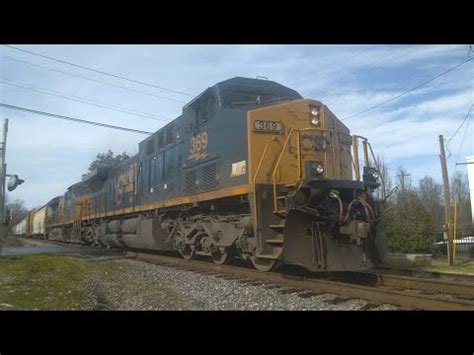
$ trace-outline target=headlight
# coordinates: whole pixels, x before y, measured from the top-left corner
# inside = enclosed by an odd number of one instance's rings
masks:
[[[368,189],[372,191],[376,188],[380,186],[380,182],[379,184],[378,180],[380,177],[380,173],[376,168],[372,167],[364,166],[363,180],[364,184]]]
[[[320,126],[320,112],[318,107],[310,107],[310,123],[315,126]]]
[[[319,126],[320,124],[320,122],[319,117],[312,117],[310,123],[311,121],[311,124],[315,126]]]
[[[313,172],[317,174],[323,174],[324,170],[324,168],[322,164],[320,163],[314,163],[312,167]]]

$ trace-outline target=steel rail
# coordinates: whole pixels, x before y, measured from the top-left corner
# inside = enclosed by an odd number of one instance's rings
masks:
[[[382,286],[387,286],[400,288],[410,290],[420,290],[446,294],[464,296],[474,300],[474,284],[471,284],[455,281],[438,280],[415,277],[404,276],[384,274],[377,274],[377,283]]]
[[[373,272],[357,272],[353,274],[377,276],[376,286],[369,286],[348,282],[319,279],[276,272],[264,272],[239,266],[229,265],[218,265],[210,262],[197,260],[187,260],[177,257],[127,249],[125,255],[141,261],[167,266],[176,267],[218,275],[225,274],[231,277],[247,279],[279,285],[290,288],[302,290],[308,290],[320,293],[332,293],[347,299],[363,299],[375,303],[382,303],[396,305],[404,309],[441,310],[474,310],[474,301],[451,297],[454,295],[474,298],[474,285],[450,280],[441,280],[407,276],[384,274]],[[86,246],[83,244],[39,239],[32,239],[40,242],[62,245],[69,245]],[[436,295],[419,294],[413,291],[428,291],[436,293]],[[392,287],[404,289],[404,291],[388,289],[385,287]],[[442,273],[432,273],[436,275],[446,275]],[[33,240],[30,238],[23,238],[18,239]]]
[[[252,279],[259,281],[281,285],[287,287],[304,290],[309,290],[321,293],[332,293],[350,299],[358,298],[370,301],[376,303],[386,303],[399,306],[403,309],[446,310],[474,310],[474,302],[460,299],[421,294],[387,289],[380,287],[372,287],[342,282],[321,280],[272,272],[268,272],[264,273],[256,270],[243,268],[230,265],[218,265],[196,260],[187,260],[166,256],[132,251],[128,251],[127,255],[133,256],[138,260],[146,262],[168,266],[179,267],[196,270],[227,274],[232,276]]]
[[[472,274],[451,273],[447,272],[438,272],[412,269],[390,268],[378,267],[373,269],[372,273],[388,275],[405,276],[420,278],[439,280],[461,281],[474,284],[474,275]]]

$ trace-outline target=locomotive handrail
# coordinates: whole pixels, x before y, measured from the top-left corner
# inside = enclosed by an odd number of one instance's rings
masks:
[[[264,158],[269,147],[272,142],[276,142],[276,138],[278,137],[273,137],[272,139],[268,141],[265,147],[261,157],[254,176],[252,181],[255,183],[257,178],[263,162],[263,158]]]
[[[274,211],[278,210],[278,206],[276,192],[276,184],[275,177],[277,169],[278,168],[286,148],[288,144],[291,137],[291,135],[294,130],[292,126],[290,126],[288,132],[287,139],[286,137],[285,143],[281,150],[280,154],[278,158],[272,173],[273,196],[274,204]]]
[[[358,137],[357,135],[353,135],[352,137],[353,155],[352,153],[353,158],[355,174],[356,181],[360,181],[360,174],[358,146]]]
[[[362,136],[358,135],[354,135],[352,136],[353,148],[354,170],[355,170],[356,178],[357,181],[360,181],[360,169],[359,162],[358,141],[359,137],[362,141],[363,146],[364,162],[365,166],[370,166],[368,151],[368,146],[370,149],[375,162],[376,164],[376,160],[374,155],[370,144],[368,141],[368,139]],[[379,170],[378,167],[377,170]]]
[[[386,199],[385,182],[383,176],[382,172],[381,172],[379,163],[377,159],[376,158],[371,145],[367,140],[366,143],[368,146],[370,150],[376,168],[379,173],[379,175],[382,185],[382,197],[385,202]]]

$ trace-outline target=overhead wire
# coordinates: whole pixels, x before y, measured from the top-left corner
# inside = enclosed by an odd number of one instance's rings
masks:
[[[185,101],[181,100],[159,95],[157,95],[147,92],[130,88],[125,86],[110,83],[90,78],[79,75],[66,72],[60,70],[37,64],[15,58],[3,55],[1,57],[14,61],[32,66],[37,67],[54,72],[55,72],[89,81],[99,83],[105,85],[122,89],[137,93],[142,94],[161,99],[182,103],[188,103]]]
[[[357,52],[353,55],[342,61],[345,65],[346,64],[350,62],[357,57],[371,49],[372,46],[367,46],[367,48],[365,48]],[[323,83],[327,83],[332,81],[332,72],[328,73],[323,79],[325,78],[326,79],[321,82]],[[329,66],[329,68],[336,67],[337,71],[340,71],[341,67],[341,65],[340,64],[337,64]],[[319,91],[321,89],[315,89]]]
[[[472,104],[467,114],[458,128],[455,132],[447,141],[449,143],[459,131],[463,125],[470,115],[471,112],[473,107],[474,107],[474,104]]]
[[[165,117],[143,112],[131,110],[127,108],[122,107],[103,103],[99,101],[84,98],[50,90],[35,86],[30,86],[0,77],[0,83],[12,86],[53,96],[58,97],[69,100],[82,103],[115,111],[129,114],[158,121],[163,121],[168,122],[172,118]]]
[[[7,47],[19,51],[20,51],[51,60],[76,67],[86,70],[98,73],[116,78],[122,79],[131,82],[136,83],[150,87],[156,88],[161,90],[183,95],[185,96],[192,97],[193,95],[180,91],[170,89],[162,87],[148,83],[118,75],[87,67],[63,60],[48,56],[35,52],[20,48],[10,45],[3,45]]]
[[[465,128],[464,134],[462,138],[460,147],[457,155],[455,160],[455,164],[457,164],[459,159],[459,157],[461,153],[463,146],[466,135],[469,128],[470,123],[471,125],[471,120],[470,122],[469,120],[466,126],[466,130]]]
[[[397,99],[407,94],[420,88],[442,76],[447,74],[452,71],[458,68],[472,60],[474,58],[470,58],[460,63],[453,67],[452,67],[422,83],[417,85],[416,86],[406,90],[401,93],[396,95],[391,98],[361,111],[353,114],[341,119],[342,121],[347,120],[356,116],[363,114],[388,103]]]
[[[348,77],[360,72],[364,71],[368,73],[381,67],[381,66],[394,61],[394,60],[402,58],[411,53],[421,49],[423,47],[421,46],[417,46],[419,47],[412,48],[405,52],[397,56],[391,58],[385,61],[380,63],[375,66],[369,65],[364,68],[355,70],[346,74],[341,77],[342,78]],[[333,88],[325,91],[323,93],[319,98],[321,99],[328,96],[327,95],[327,94],[335,90],[335,85]],[[374,63],[378,62],[379,61],[375,61]],[[393,53],[389,53],[389,55],[391,54]],[[387,56],[383,56],[383,58],[385,57]]]
[[[149,135],[153,134],[153,132],[144,131],[135,129],[112,125],[94,121],[85,120],[63,115],[56,114],[38,110],[36,110],[19,106],[2,103],[0,101],[0,106],[9,109],[21,111],[36,114],[55,118],[70,121],[92,125],[108,128],[125,131]]]
[[[356,69],[345,73],[342,73],[340,76],[336,76],[336,78],[332,78],[332,80],[328,80],[325,82],[330,82],[330,85],[328,85],[322,88],[317,90],[322,91],[322,94],[324,94],[333,89],[329,87],[336,81],[334,80],[339,80],[346,77],[350,76],[360,71],[360,69]],[[388,53],[386,53],[365,65],[367,67],[379,62],[383,59],[393,54],[393,52],[389,49]]]

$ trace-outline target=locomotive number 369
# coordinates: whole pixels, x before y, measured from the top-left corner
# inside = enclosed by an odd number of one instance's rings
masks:
[[[191,138],[191,154],[197,153],[198,152],[203,151],[207,148],[208,142],[208,136],[207,132],[202,132],[204,133],[199,134],[194,137]]]

